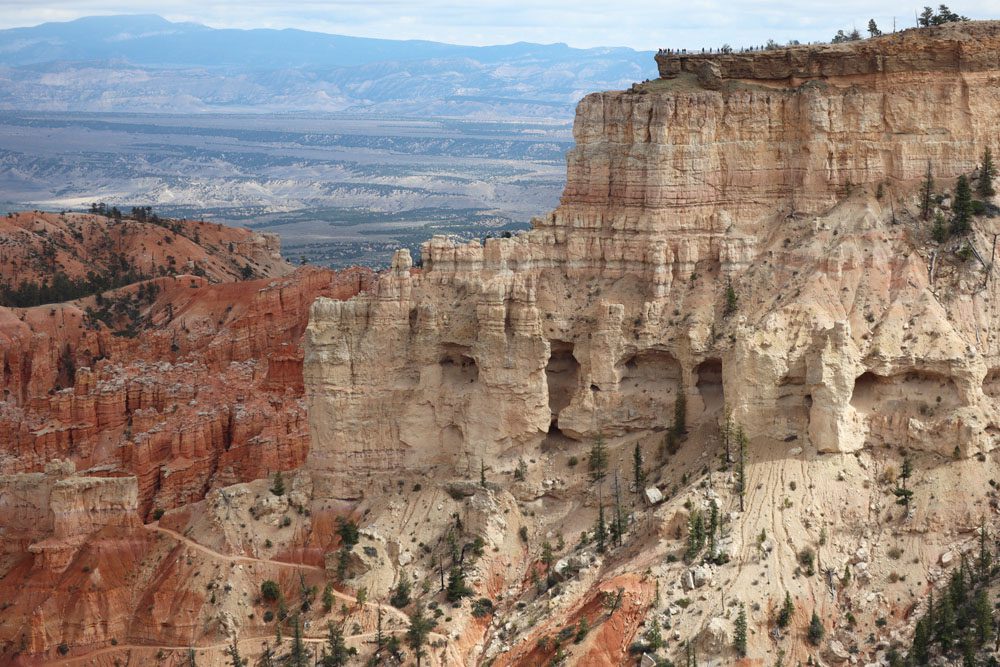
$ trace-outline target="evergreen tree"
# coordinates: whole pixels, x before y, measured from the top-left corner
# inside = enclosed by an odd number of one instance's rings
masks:
[[[970,186],[967,178],[964,174],[958,177],[952,208],[953,216],[951,230],[952,235],[959,235],[967,233],[971,230],[972,203],[972,195]]]
[[[728,280],[726,289],[725,298],[726,299],[724,311],[724,316],[728,317],[736,312],[738,308],[738,297],[732,284],[731,280]]]
[[[464,573],[461,567],[457,566],[453,566],[450,571],[449,574],[446,596],[449,602],[456,602],[465,597],[472,595],[472,591],[467,585],[464,578]]]
[[[596,548],[599,553],[604,553],[606,548],[605,543],[607,533],[603,503],[599,499],[599,507],[598,518],[595,533]]]
[[[721,434],[724,450],[724,458],[723,463],[726,470],[730,469],[732,462],[731,448],[733,436],[733,425],[730,411],[726,408],[725,415],[725,419],[721,430]]]
[[[687,562],[693,562],[704,547],[705,541],[705,536],[704,519],[701,510],[694,508],[689,515],[689,529],[687,541],[687,546],[684,557]]]
[[[910,664],[917,665],[924,665],[928,664],[930,655],[930,634],[928,630],[928,624],[926,619],[921,619],[916,623],[911,650],[909,654]]]
[[[677,391],[677,396],[674,407],[674,418],[673,429],[678,437],[683,436],[686,432],[686,394],[683,386],[679,385]]]
[[[233,637],[230,645],[226,651],[227,655],[231,661],[233,667],[242,667],[245,663],[244,659],[240,656],[236,637]]]
[[[935,215],[931,233],[933,240],[938,243],[942,243],[947,240],[948,234],[945,217],[941,212],[937,212]]]
[[[734,638],[734,647],[739,657],[746,657],[747,653],[747,619],[745,607],[741,602],[740,610],[735,623]]]
[[[924,221],[928,220],[931,210],[934,182],[932,174],[931,163],[928,161],[925,179],[920,191],[921,205],[921,216]]]
[[[808,629],[808,640],[815,646],[819,646],[825,634],[825,629],[816,611],[814,609]]]
[[[608,456],[604,440],[602,436],[598,436],[593,443],[588,460],[589,475],[592,482],[597,483],[603,480],[606,474],[608,462]]]
[[[636,494],[642,494],[645,483],[645,473],[643,469],[643,460],[641,448],[639,442],[636,440],[633,453],[633,471]]]
[[[194,648],[189,648],[188,653],[188,661],[187,663],[188,667],[196,667],[196,654]]]
[[[975,626],[978,645],[982,647],[994,634],[994,625],[991,606],[986,588],[981,588],[977,593],[974,604]]]
[[[980,534],[978,565],[980,579],[985,582],[989,580],[993,561],[993,556],[989,546],[988,533],[984,515],[981,519]]]
[[[736,438],[738,447],[738,454],[736,476],[736,484],[740,502],[740,512],[745,510],[746,473],[745,467],[746,461],[747,438],[743,430],[742,426],[737,426]]]
[[[977,191],[980,196],[985,199],[993,197],[996,193],[993,185],[993,181],[996,176],[996,168],[992,159],[991,149],[987,146],[984,152],[977,187]]]
[[[285,487],[283,477],[281,471],[277,471],[274,476],[272,485],[270,491],[275,495],[280,496],[285,493]]]
[[[395,607],[401,609],[410,604],[411,598],[411,589],[410,582],[405,572],[401,571],[398,583],[390,599],[390,604]]]
[[[869,19],[867,30],[871,38],[877,37],[882,35],[882,31],[878,28],[876,23],[874,19]]]
[[[322,603],[325,612],[329,613],[333,606],[334,600],[333,589],[333,585],[330,581],[326,583],[322,596]]]
[[[925,6],[920,14],[918,18],[918,25],[921,27],[928,27],[932,25],[934,20],[934,12],[932,8],[928,6]]]
[[[407,644],[413,652],[416,661],[417,667],[421,664],[421,659],[425,654],[423,648],[426,643],[428,636],[434,625],[433,621],[424,616],[422,608],[419,605],[410,618],[410,625],[406,633],[406,638]]]
[[[620,488],[618,474],[616,470],[614,481],[615,503],[615,510],[613,526],[614,541],[616,545],[621,546],[625,529],[625,519],[621,499]]]
[[[297,613],[293,620],[293,634],[291,650],[285,664],[289,667],[310,667],[310,663],[311,655],[303,640],[301,622]]]
[[[956,621],[953,603],[950,595],[944,595],[938,609],[935,630],[935,639],[944,651],[948,651],[951,647],[955,639]]]
[[[719,510],[717,502],[713,499],[711,501],[709,523],[708,529],[709,551],[709,555],[714,557],[716,550],[716,535],[719,529]]]
[[[357,649],[347,646],[341,628],[332,623],[328,623],[328,630],[327,645],[324,652],[324,655],[319,664],[323,667],[343,667],[347,665],[350,657],[357,655]]]
[[[486,487],[485,464],[484,460],[481,459],[480,481],[480,485],[485,488]]]
[[[786,591],[786,594],[784,602],[778,614],[777,623],[778,627],[783,628],[788,628],[795,611],[795,607],[789,592]]]

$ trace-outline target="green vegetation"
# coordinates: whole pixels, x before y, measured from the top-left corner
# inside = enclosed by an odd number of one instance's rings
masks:
[[[816,611],[814,609],[809,625],[807,635],[811,644],[818,646],[821,642],[825,634],[825,629]]]
[[[410,617],[410,624],[406,634],[406,640],[407,644],[413,652],[416,662],[417,667],[421,665],[421,660],[426,654],[423,648],[427,641],[428,636],[437,622],[424,616],[422,608],[418,607]]]
[[[347,646],[344,637],[342,629],[332,623],[328,623],[328,631],[327,644],[324,648],[324,653],[319,662],[320,667],[343,667],[347,665],[351,657],[357,655],[357,649]]]
[[[277,471],[274,475],[272,485],[269,490],[275,495],[280,496],[285,493],[285,485],[281,471]]]
[[[261,593],[264,600],[268,602],[274,602],[280,599],[281,595],[281,591],[276,581],[270,580],[266,580],[261,585]]]
[[[237,640],[233,636],[230,646],[227,648],[226,653],[230,660],[232,667],[242,667],[246,664],[246,660],[241,657],[238,650]],[[194,653],[191,650],[189,657]]]
[[[984,199],[988,199],[995,196],[996,192],[992,182],[996,176],[996,168],[994,164],[990,147],[986,147],[982,159],[982,163],[977,183],[977,193]]]
[[[956,236],[968,233],[971,229],[971,219],[973,211],[972,198],[972,194],[968,178],[964,174],[958,177],[952,208],[953,215],[951,227],[951,234]]]
[[[411,586],[405,572],[400,572],[399,580],[395,589],[394,589],[389,601],[392,606],[401,609],[409,605],[411,601]]]
[[[790,593],[786,591],[785,599],[776,619],[778,627],[783,629],[788,627],[795,612],[795,607],[791,597]]]
[[[942,25],[953,22],[969,21],[969,17],[961,16],[953,12],[945,5],[941,4],[936,14],[931,7],[925,6],[920,14],[918,18],[918,25],[921,27],[926,27]]]
[[[747,634],[748,626],[745,606],[741,602],[739,613],[735,622],[734,637],[734,647],[739,658],[746,657],[747,653]]]

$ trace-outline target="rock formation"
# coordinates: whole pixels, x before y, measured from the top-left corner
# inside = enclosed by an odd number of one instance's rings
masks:
[[[997,148],[995,62],[1000,27],[992,23],[889,36],[850,47],[792,48],[793,74],[771,72],[775,55],[660,58],[665,72],[717,63],[726,85],[712,91],[666,78],[623,91],[590,95],[579,104],[562,205],[521,237],[462,245],[437,237],[422,248],[423,271],[415,274],[402,251],[372,292],[347,302],[316,301],[306,341],[311,424],[321,444],[310,451],[310,467],[321,470],[385,470],[442,464],[453,469],[482,457],[491,462],[534,450],[554,430],[575,439],[668,427],[677,393],[686,394],[688,417],[695,419],[727,406],[753,439],[795,436],[819,451],[853,451],[888,427],[909,446],[930,449],[959,445],[966,455],[994,449],[998,415],[984,383],[1000,361],[990,318],[989,291],[967,279],[955,293],[930,282],[927,234],[900,219],[929,163],[940,182],[974,170],[985,147]],[[741,307],[731,317],[722,312],[727,284],[733,286]],[[914,42],[954,60],[912,58]],[[933,406],[905,396],[907,385],[932,398]],[[983,229],[976,246],[989,253],[989,229]],[[876,413],[895,405],[892,425]],[[984,313],[974,320],[963,315],[970,308]],[[885,65],[869,73],[872,59]]]
[[[954,178],[975,175],[984,149],[1000,150],[993,112],[1000,103],[1000,23],[983,22],[910,31],[840,46],[800,47],[759,54],[659,55],[661,79],[585,98],[579,105],[563,201],[522,236],[467,243],[436,236],[421,247],[421,269],[401,250],[384,273],[301,271],[271,280],[215,284],[185,275],[157,277],[158,290],[125,291],[148,325],[139,343],[81,324],[90,301],[1,312],[21,357],[39,360],[5,370],[7,433],[0,486],[7,520],[0,598],[13,600],[0,620],[0,656],[29,664],[71,659],[184,664],[191,646],[200,665],[222,665],[231,640],[256,659],[278,629],[286,636],[297,622],[313,647],[334,622],[365,660],[405,632],[418,608],[434,621],[424,648],[431,665],[623,665],[645,653],[700,664],[885,664],[907,650],[928,596],[997,534],[1000,376],[999,291],[992,271],[998,218],[990,200],[976,207],[970,230],[934,234],[921,209],[952,218]],[[741,610],[748,622],[747,659],[740,661],[732,644]],[[983,592],[995,596],[999,582],[984,575]],[[785,598],[794,602],[784,625],[777,623]],[[919,195],[928,166],[937,185]],[[814,617],[825,637],[806,641]]]
[[[680,660],[678,641],[710,648],[710,664],[728,664],[735,601],[766,600],[750,612],[754,658],[782,650],[792,662],[814,655],[810,644],[770,632],[774,609],[787,591],[834,630],[841,655],[845,644],[876,658],[858,639],[896,619],[892,646],[904,651],[905,620],[940,575],[936,550],[970,548],[954,529],[970,531],[984,512],[995,522],[997,498],[989,480],[997,462],[1000,415],[995,398],[1000,362],[998,291],[993,275],[996,218],[976,216],[972,233],[937,242],[921,212],[919,189],[929,167],[936,182],[934,210],[947,217],[955,177],[976,175],[984,149],[1000,150],[995,121],[1000,23],[964,23],[831,47],[799,47],[762,54],[659,55],[661,79],[583,98],[578,110],[561,206],[516,238],[463,243],[438,236],[423,245],[419,272],[402,250],[371,290],[347,301],[316,300],[305,336],[305,381],[313,443],[306,464],[318,495],[369,507],[391,481],[496,479],[514,495],[531,557],[520,565],[538,574],[539,542],[594,529],[598,503],[611,504],[610,478],[595,488],[576,467],[596,440],[608,442],[612,469],[627,478],[633,446],[653,465],[655,484],[669,500],[652,509],[628,498],[636,534],[623,553],[604,555],[584,541],[565,550],[584,570],[552,593],[526,585],[517,558],[506,565],[505,609],[485,633],[459,621],[459,637],[479,637],[465,664],[539,664],[566,654],[574,664],[620,664],[643,622],[672,628],[671,658]],[[714,508],[723,515],[725,543],[691,571],[679,561],[689,520]],[[922,498],[897,516],[891,503],[903,454],[918,462]],[[746,514],[737,493],[735,429],[724,436],[726,417],[747,436]],[[822,548],[827,579],[800,576],[795,561]],[[862,603],[836,579],[845,566],[863,568]],[[602,629],[575,648],[567,640],[583,614]],[[890,572],[885,540],[914,557]],[[610,617],[595,599],[620,590]],[[962,491],[946,493],[956,474],[968,478]],[[689,589],[720,590],[693,602]],[[668,602],[652,602],[653,580]],[[858,625],[847,628],[839,621],[847,611]],[[722,472],[714,471],[725,440]],[[888,531],[880,544],[872,530]]]

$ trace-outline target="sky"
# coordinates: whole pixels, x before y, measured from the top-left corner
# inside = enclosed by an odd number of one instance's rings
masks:
[[[627,46],[642,50],[661,48],[695,48],[728,44],[738,47],[764,43],[770,38],[780,42],[829,40],[838,29],[865,28],[872,17],[883,31],[891,30],[894,18],[899,29],[914,26],[914,12],[921,8],[887,0],[849,0],[806,2],[799,0],[617,0],[482,0],[459,3],[442,0],[68,0],[0,0],[0,28],[27,26],[50,21],[64,21],[85,16],[113,14],[158,14],[173,21],[191,21],[219,28],[297,28],[338,34],[395,39],[424,39],[451,43],[481,45],[522,41],[548,43],[563,42],[578,47]],[[975,18],[1000,18],[1000,0],[979,0],[950,6],[952,10]]]

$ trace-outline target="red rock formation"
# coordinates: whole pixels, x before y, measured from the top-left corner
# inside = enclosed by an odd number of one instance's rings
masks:
[[[143,234],[173,234],[172,249],[184,248],[183,258],[207,269],[205,276],[182,275],[161,277],[104,294],[104,303],[129,299],[138,304],[141,330],[136,337],[118,336],[89,313],[99,304],[93,295],[73,302],[20,309],[0,308],[0,353],[3,369],[0,409],[0,473],[40,471],[52,458],[66,459],[98,475],[135,474],[139,481],[140,508],[143,514],[197,500],[210,488],[267,475],[274,470],[292,468],[303,462],[309,444],[302,394],[302,352],[298,343],[307,322],[309,306],[317,296],[347,299],[368,286],[373,273],[362,269],[335,272],[314,268],[293,269],[283,262],[271,262],[274,242],[251,232],[202,223],[178,222],[187,235],[201,240],[206,249],[165,228],[138,222],[109,223],[96,216],[20,214],[2,221],[0,239],[7,252],[0,263],[0,283],[13,283],[13,270],[20,271],[34,246],[21,239],[35,227],[47,230],[48,237],[69,238],[81,228],[87,243],[59,247],[58,265],[75,276],[82,270],[73,253],[101,252],[88,243],[92,237],[111,236],[127,226],[131,257],[146,252],[157,243],[140,244]],[[250,262],[277,277],[230,283],[239,266]],[[156,273],[156,262],[143,271]],[[235,254],[224,258],[231,243]]]

